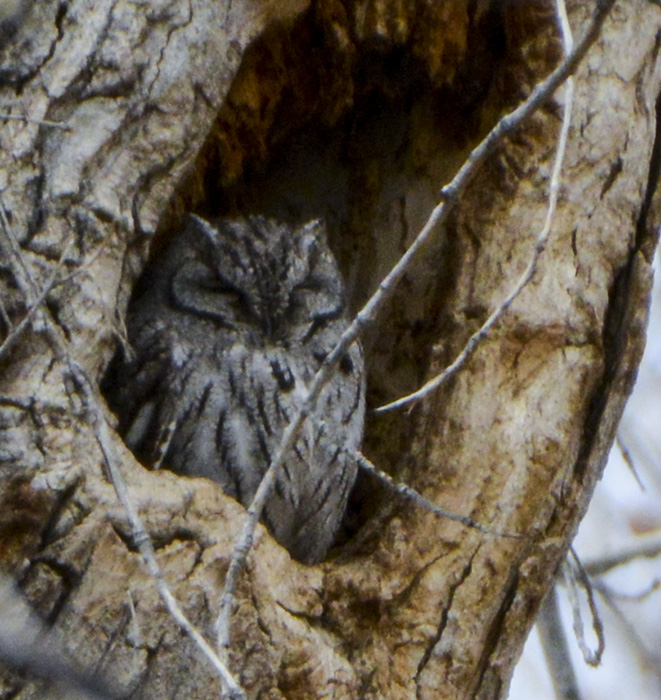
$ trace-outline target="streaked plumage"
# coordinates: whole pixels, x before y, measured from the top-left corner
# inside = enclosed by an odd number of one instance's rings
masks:
[[[326,354],[332,349],[348,322],[342,280],[327,243],[323,225],[318,220],[296,229],[261,217],[208,223],[191,216],[185,232],[170,245],[148,282],[146,291],[132,304],[127,316],[128,339],[135,353],[134,361],[118,361],[109,378],[107,394],[118,415],[127,444],[146,465],[167,467],[185,476],[210,478],[247,507],[280,441],[283,431]],[[356,473],[355,463],[345,452],[361,447],[364,413],[364,368],[361,347],[354,343],[325,390],[281,472],[265,508],[264,519],[274,536],[298,559],[309,564],[323,559],[337,532]]]

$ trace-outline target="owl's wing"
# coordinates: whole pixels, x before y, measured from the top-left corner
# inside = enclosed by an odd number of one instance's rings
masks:
[[[295,558],[307,563],[314,563],[321,560],[332,543],[340,524],[357,471],[356,459],[350,453],[360,445],[364,411],[364,373],[358,369],[362,359],[359,346],[353,352],[356,365],[355,372],[338,373],[325,388],[318,401],[316,409],[305,424],[295,445],[287,457],[277,478],[274,490],[265,506],[265,520],[279,541],[285,545]],[[278,410],[270,411],[276,416],[278,441],[287,423],[301,403],[305,395],[305,384],[309,383],[318,366],[308,358],[295,360],[291,358],[280,358],[302,386],[287,392],[274,392],[273,400]]]
[[[297,560],[310,564],[321,561],[332,544],[342,519],[350,492],[355,480],[357,469],[356,460],[342,446],[319,435],[313,446],[306,444],[305,438],[298,442],[286,464],[290,472],[296,472],[299,476],[299,482],[293,490],[299,497],[292,499],[292,490],[276,486],[275,492],[267,504],[265,515],[267,522],[276,536]],[[285,480],[282,475],[278,481],[282,487]]]
[[[109,397],[111,405],[120,419],[119,430],[123,435],[127,445],[142,463],[153,468],[158,468],[166,453],[176,425],[184,411],[188,392],[184,391],[190,374],[197,363],[195,355],[199,352],[191,340],[162,318],[153,318],[142,323],[142,317],[138,314],[132,321],[130,332],[134,359],[120,361],[106,382],[106,393]]]

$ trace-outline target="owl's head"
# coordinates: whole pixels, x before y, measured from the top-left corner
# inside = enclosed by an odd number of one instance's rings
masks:
[[[274,340],[282,340],[293,334],[301,337],[301,327],[308,325],[310,333],[344,312],[343,286],[338,268],[327,244],[325,228],[321,221],[316,220],[294,229],[286,225],[260,216],[237,220],[221,219],[211,223],[193,215],[189,219],[186,235],[189,251],[172,278],[171,293],[174,304],[182,309],[214,320],[227,327],[237,329],[257,329],[264,335]]]

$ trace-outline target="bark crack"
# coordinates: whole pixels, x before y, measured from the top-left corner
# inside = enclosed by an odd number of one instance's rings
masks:
[[[25,88],[43,69],[54,56],[58,44],[64,36],[63,22],[66,16],[68,8],[66,2],[60,2],[55,15],[54,20],[56,35],[51,42],[49,47],[42,59],[31,66],[25,74],[18,75],[12,70],[13,66],[8,69],[4,70],[0,67],[0,83],[4,83],[13,84],[17,95],[22,94]],[[48,94],[47,88],[44,84],[43,89]]]
[[[477,674],[477,681],[473,697],[479,696],[479,691],[485,678],[491,657],[498,647],[499,642],[503,636],[503,629],[506,617],[514,601],[519,582],[519,578],[518,569],[511,572],[507,586],[505,589],[501,604],[498,609],[488,630],[485,638],[485,642],[482,646],[482,653],[476,666]]]
[[[430,660],[434,650],[440,641],[447,625],[449,612],[452,607],[455,594],[471,574],[474,559],[482,545],[478,545],[463,569],[459,574],[457,581],[450,587],[447,604],[443,609],[437,630],[435,634],[430,641],[418,665],[414,678],[416,685],[416,698],[421,699],[421,695],[420,678]]]
[[[604,181],[600,194],[600,199],[602,199],[611,188],[622,171],[623,167],[623,162],[621,156],[618,156],[614,162],[612,163],[608,174]]]
[[[56,107],[60,99],[65,99],[67,104],[78,104],[84,97],[84,90],[89,84],[94,73],[94,69],[98,66],[97,55],[101,47],[108,36],[109,29],[112,23],[112,15],[118,0],[116,0],[108,7],[103,26],[98,31],[98,35],[93,45],[74,75],[72,75],[68,83],[68,88],[62,98],[51,94],[46,83],[44,89],[49,98],[53,101],[48,110]],[[58,37],[54,44],[52,53],[44,63],[44,67],[54,56],[56,46],[63,34],[63,22],[66,12],[65,10],[58,25]]]
[[[609,404],[616,380],[621,377],[622,370],[626,371],[625,362],[628,346],[630,292],[633,282],[634,266],[638,253],[642,253],[647,261],[651,260],[658,237],[658,231],[648,231],[648,220],[661,169],[661,124],[659,120],[661,113],[661,94],[656,101],[656,133],[651,155],[645,194],[641,207],[636,227],[634,244],[629,253],[627,261],[616,271],[613,282],[609,290],[609,301],[602,333],[603,363],[603,371],[601,379],[595,388],[585,416],[581,445],[573,470],[574,480],[582,484],[586,475],[593,452],[603,437],[601,430],[602,418]],[[634,374],[629,379],[629,385],[633,383]]]
[[[161,73],[161,67],[164,61],[165,53],[170,43],[172,36],[178,31],[190,25],[193,19],[193,12],[190,0],[187,2],[188,8],[188,17],[180,24],[173,23],[168,29],[165,40],[159,52],[159,56],[156,62],[156,68],[155,75],[151,82],[147,88],[147,93],[148,97],[151,97],[154,86],[159,80]]]

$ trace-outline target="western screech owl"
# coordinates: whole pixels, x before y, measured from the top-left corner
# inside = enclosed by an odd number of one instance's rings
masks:
[[[321,222],[314,221],[296,229],[261,217],[236,220],[221,219],[212,224],[191,216],[184,232],[170,246],[147,282],[147,289],[128,310],[127,333],[136,359],[119,361],[107,380],[107,393],[112,406],[120,416],[120,430],[137,457],[147,465],[164,465],[181,475],[211,478],[245,506],[249,505],[286,427],[325,356],[334,346],[348,322],[342,281]],[[337,532],[356,473],[355,461],[346,453],[360,448],[364,416],[365,374],[361,346],[355,342],[342,360],[337,373],[326,387],[278,477],[262,516],[269,529],[296,559],[309,564],[324,558]]]

